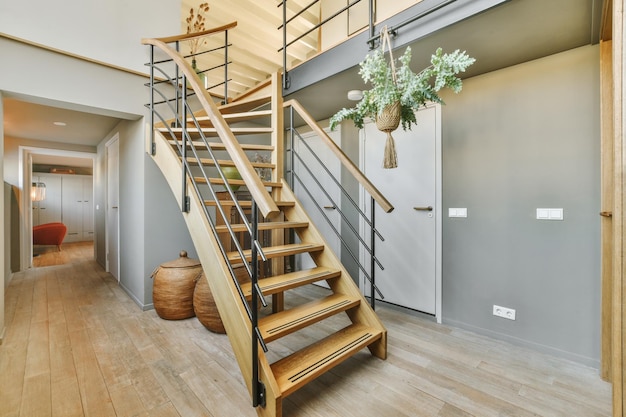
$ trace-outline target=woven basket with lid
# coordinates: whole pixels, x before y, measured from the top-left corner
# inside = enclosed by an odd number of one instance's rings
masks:
[[[179,320],[194,317],[195,315],[193,307],[193,295],[196,283],[202,273],[202,268],[201,263],[197,260],[187,257],[187,252],[182,250],[178,259],[161,264],[151,275],[154,280],[153,287],[153,301],[154,307],[160,318],[171,320]]]

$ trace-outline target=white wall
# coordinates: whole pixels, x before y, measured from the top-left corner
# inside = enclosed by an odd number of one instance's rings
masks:
[[[5,333],[5,321],[4,302],[5,282],[8,282],[7,269],[5,266],[5,262],[10,262],[9,258],[6,257],[6,246],[7,244],[6,239],[1,239],[0,244],[0,270],[2,274],[2,278],[0,280],[0,342],[1,344]],[[2,93],[0,90],[0,172],[0,183],[4,183],[4,169],[3,165],[4,155],[4,136],[3,97]],[[0,232],[2,232],[2,236],[5,236],[5,215],[5,203],[4,192],[3,194],[3,198],[0,199],[0,219],[3,219],[0,223]]]
[[[88,0],[32,0],[26,3],[13,0],[0,0],[0,30],[7,34],[65,51],[145,73],[146,69],[143,65],[148,57],[141,43],[142,38],[176,35],[180,33],[181,0],[108,0],[104,1]],[[39,68],[37,74],[46,80],[47,70],[40,61],[34,68]]]

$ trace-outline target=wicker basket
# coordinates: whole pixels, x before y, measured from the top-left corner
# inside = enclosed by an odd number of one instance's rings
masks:
[[[379,131],[390,133],[394,131],[398,128],[401,118],[401,106],[399,100],[393,104],[385,107],[381,113],[377,115],[376,120],[376,125]]]
[[[187,257],[187,251],[181,251],[180,256],[177,260],[172,261],[161,264],[151,275],[154,280],[153,287],[153,301],[154,307],[159,317],[169,320],[177,320],[190,318],[195,315],[193,307],[193,295],[197,280],[202,275],[202,267],[199,261]]]
[[[226,333],[224,326],[219,313],[213,296],[208,283],[206,276],[201,275],[196,284],[193,296],[193,308],[196,316],[201,323],[209,330],[216,333]],[[236,277],[240,283],[250,280],[247,271],[243,265],[233,267]]]

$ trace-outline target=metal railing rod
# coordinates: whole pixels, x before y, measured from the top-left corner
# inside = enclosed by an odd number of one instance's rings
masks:
[[[298,153],[294,151],[292,152],[298,160],[303,168],[308,172],[310,177],[317,185],[320,190],[333,205],[337,210],[341,217],[349,227],[353,233],[369,254],[373,256],[381,270],[385,270],[383,266],[374,255],[370,248],[360,235],[360,234],[354,227],[339,207],[338,203],[334,201],[326,189],[322,185],[305,162],[302,159]],[[330,177],[334,179],[334,177],[328,170],[327,172]],[[302,185],[304,188],[308,188],[306,186]],[[310,196],[312,194],[308,193]]]
[[[279,26],[278,29],[282,29],[283,25],[290,23],[294,20],[313,6],[320,1],[318,0],[313,0],[313,1],[296,13],[289,19]],[[281,7],[281,4],[278,4],[277,7]]]
[[[388,28],[388,33],[394,36],[397,35],[397,31],[401,28],[406,26],[449,5],[450,4],[455,2],[458,0],[446,0],[404,21],[397,25]],[[367,42],[371,45],[380,38],[380,34],[378,35],[372,35],[370,39]]]
[[[241,206],[238,201],[219,164],[218,160],[212,150],[205,135],[202,132],[199,124],[194,114],[191,112],[191,117],[196,127],[200,133],[200,138],[207,148],[207,151],[222,181],[224,181],[224,186],[228,192],[230,197],[234,203],[234,206],[237,210],[250,236],[254,233],[248,222]],[[228,221],[224,223],[230,235],[242,261],[250,277],[252,272],[234,231]],[[199,164],[204,179],[213,198],[216,202],[216,208],[224,219],[228,218],[211,184],[208,176],[202,164]],[[191,140],[190,145],[196,161],[200,162],[200,158]],[[267,259],[261,250],[260,254],[264,260]],[[186,128],[184,131],[187,132]]]
[[[222,49],[226,49],[227,47],[228,46],[232,46],[232,44],[228,44],[228,45],[225,45],[209,49],[204,50],[200,52],[197,52],[193,54],[183,55],[184,58],[187,58],[194,57],[198,56],[217,51]]]
[[[299,36],[295,38],[290,42],[286,44],[284,42],[282,48],[278,49],[278,52],[292,45],[301,39],[331,20],[361,1],[362,0],[355,0],[340,10],[311,28]]]
[[[298,131],[294,129],[296,134],[300,140],[300,142],[304,144],[312,155],[326,172],[327,174],[339,188],[343,194],[347,197],[351,204],[363,218],[369,226],[372,226],[366,214],[361,210],[359,206],[349,194],[342,185],[330,171],[329,169],[307,143],[305,139],[300,135]],[[384,237],[376,230],[376,233],[381,240],[385,241]]]
[[[375,300],[376,298],[374,294],[376,274],[375,268],[374,257],[371,255],[370,264],[371,279],[370,282],[371,286],[370,291],[370,301],[372,309],[375,310]],[[373,197],[371,197],[371,217],[372,221],[371,234],[371,240],[372,250],[375,254],[375,246],[376,244],[375,239],[375,235],[373,232],[375,229],[375,211],[376,203]]]
[[[313,205],[318,209],[329,225],[333,231],[339,238],[343,245],[346,249],[366,278],[371,283],[371,279],[370,275],[360,262],[356,256],[349,247],[341,235],[341,234],[336,228],[321,207],[317,204]],[[315,199],[298,175],[294,172],[294,177],[300,184],[311,200],[315,202]],[[381,297],[381,299],[385,299],[382,293],[378,288],[374,286],[375,290]]]

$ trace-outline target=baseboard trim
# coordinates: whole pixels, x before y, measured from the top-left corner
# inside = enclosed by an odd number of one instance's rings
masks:
[[[514,345],[526,348],[578,363],[592,368],[598,370],[600,369],[600,360],[549,346],[529,341],[505,334],[482,328],[458,321],[443,318],[443,323],[452,326],[503,341],[510,343]]]
[[[154,307],[153,303],[144,304],[126,287],[120,281],[119,285],[122,289],[139,307],[142,311],[146,311],[149,310],[154,309]]]

